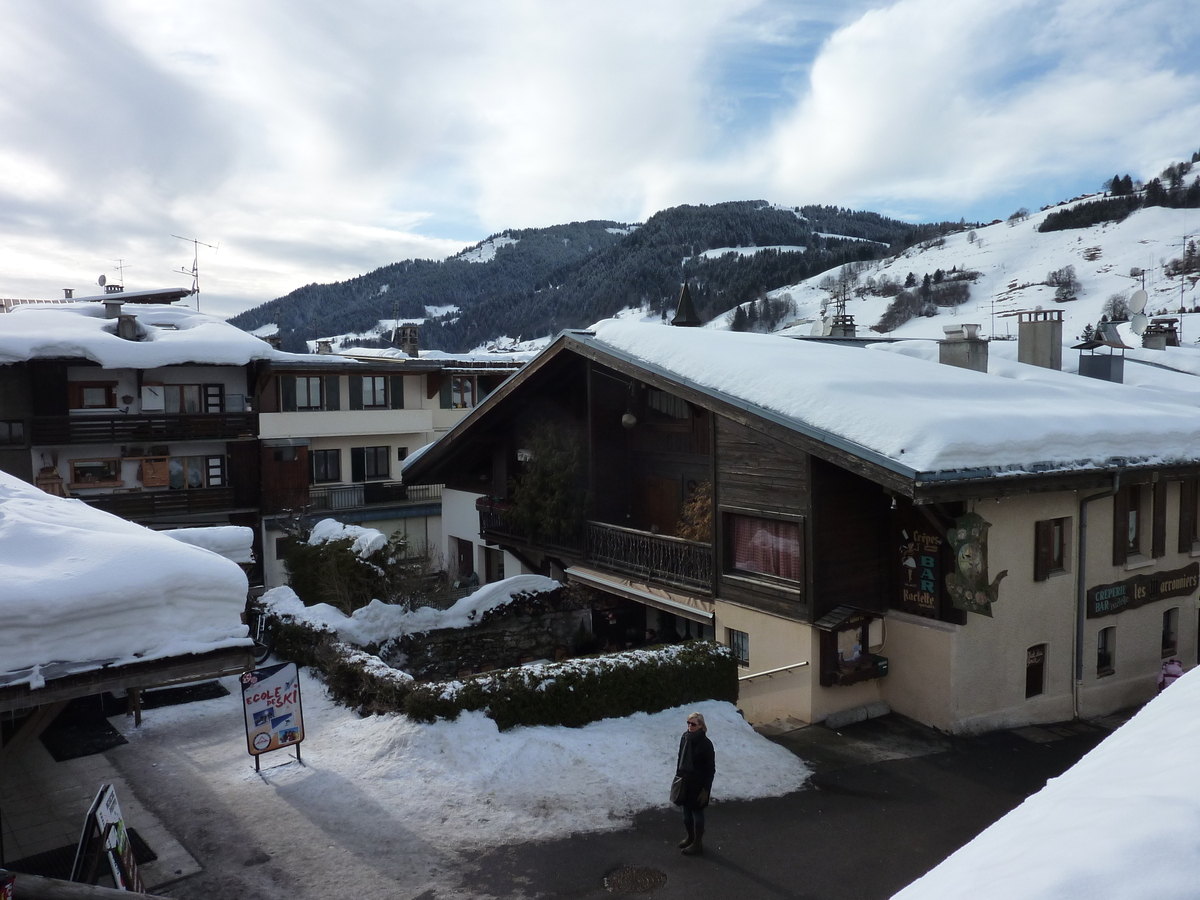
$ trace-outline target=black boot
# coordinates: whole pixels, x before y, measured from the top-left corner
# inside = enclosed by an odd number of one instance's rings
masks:
[[[695,837],[695,833],[694,826],[687,826],[687,837],[683,840],[679,842],[677,846],[682,849],[685,849],[689,847],[694,843]]]
[[[696,829],[694,835],[694,839],[691,843],[684,847],[682,851],[684,855],[703,855],[703,843],[704,829]]]

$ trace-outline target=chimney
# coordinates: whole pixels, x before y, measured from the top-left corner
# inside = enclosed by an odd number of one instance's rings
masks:
[[[317,341],[317,348],[316,353],[319,355],[332,355],[333,353],[331,339],[322,339]]]
[[[960,325],[943,326],[945,339],[939,343],[939,363],[986,373],[988,368],[988,342],[978,337],[979,324],[964,324]]]
[[[833,318],[829,337],[856,337],[856,324],[853,316],[845,314],[837,314]]]
[[[139,339],[136,316],[132,314],[119,314],[118,321],[117,334],[120,338],[131,341],[138,341]]]
[[[1063,315],[1061,310],[1038,311],[1019,312],[1018,353],[1018,361],[1041,367],[1058,370],[1062,369],[1062,327]]]
[[[64,294],[64,299],[73,299],[73,288],[63,288]]]
[[[404,325],[400,327],[400,348],[402,352],[411,357],[415,358],[419,356],[419,327],[415,325]]]
[[[685,327],[698,327],[702,324],[695,310],[688,285],[685,280],[678,302],[676,314],[671,322],[672,326]]]
[[[105,294],[118,294],[123,292],[123,285],[117,284],[106,284],[104,286]]]
[[[116,319],[120,317],[124,302],[120,299],[104,299],[105,319]]]
[[[1111,353],[1098,354],[1081,352],[1079,359],[1079,375],[1117,383],[1123,383],[1123,370],[1124,356]]]

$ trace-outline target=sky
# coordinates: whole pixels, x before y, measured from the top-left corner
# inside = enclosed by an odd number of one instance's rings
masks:
[[[57,298],[65,286],[90,295],[100,274],[131,289],[190,284],[195,238],[199,245],[201,310],[228,316],[312,282],[338,281],[407,258],[443,258],[502,230],[590,219],[637,222],[668,206],[755,198],[787,205],[823,203],[876,211],[911,221],[985,221],[1095,190],[1117,172],[1145,179],[1200,148],[1200,17],[1167,0],[679,0],[540,3],[529,0],[340,0],[255,0],[6,0],[0,7],[0,297]]]

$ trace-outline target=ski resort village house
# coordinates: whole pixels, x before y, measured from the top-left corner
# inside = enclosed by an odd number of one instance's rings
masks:
[[[658,327],[608,321],[589,331],[566,332],[452,430],[405,467],[406,482],[443,483],[443,523],[448,556],[476,567],[551,574],[593,592],[596,635],[615,646],[689,637],[715,638],[731,647],[742,666],[740,706],[752,722],[791,716],[810,722],[889,708],[950,732],[969,732],[1104,713],[1148,699],[1163,660],[1176,655],[1190,668],[1198,652],[1200,417],[1193,393],[1179,395],[995,359],[989,374],[878,349],[695,328]]]
[[[409,453],[429,443],[467,415],[486,395],[523,364],[519,356],[478,357],[440,354],[422,357],[410,342],[406,352],[361,350],[338,354],[297,355],[273,362],[258,391],[259,426],[262,438],[262,497],[266,586],[285,584],[287,579],[281,558],[286,520],[300,511],[310,520],[333,516],[343,523],[373,527],[390,537],[399,531],[407,537],[410,553],[421,553],[440,546],[441,485],[404,485],[400,478],[401,463]]]

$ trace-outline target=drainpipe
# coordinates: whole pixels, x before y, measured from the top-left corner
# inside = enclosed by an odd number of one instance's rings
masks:
[[[1081,498],[1080,503],[1076,585],[1077,600],[1076,613],[1075,664],[1073,699],[1073,715],[1076,720],[1080,717],[1080,704],[1083,679],[1083,654],[1086,611],[1086,580],[1087,530],[1087,507],[1092,501],[1113,497],[1118,493],[1120,485],[1121,468],[1113,476],[1113,486],[1106,492]]]

